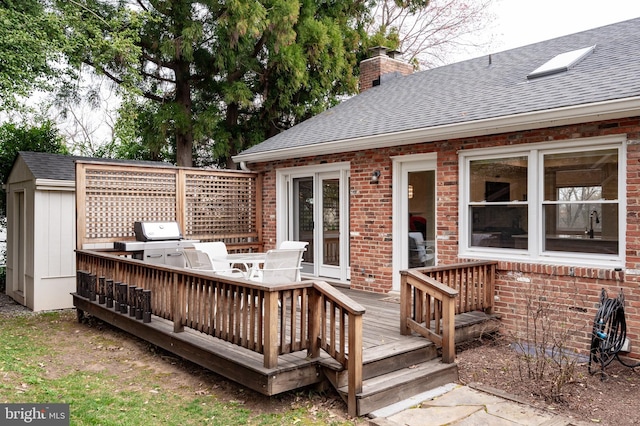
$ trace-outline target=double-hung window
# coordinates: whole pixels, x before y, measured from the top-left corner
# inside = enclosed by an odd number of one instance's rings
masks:
[[[603,138],[579,139],[561,143],[548,143],[464,151],[460,152],[460,252],[461,256],[540,262],[611,266],[621,266],[623,262],[625,193],[624,178],[624,149],[623,138]]]

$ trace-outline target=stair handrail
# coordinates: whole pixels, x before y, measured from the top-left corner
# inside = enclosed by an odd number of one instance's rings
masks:
[[[348,386],[347,406],[349,415],[357,417],[357,403],[356,396],[362,392],[363,380],[363,316],[365,312],[365,308],[324,281],[314,281],[309,297],[309,341],[308,358],[317,358],[320,354],[320,349],[324,350],[347,370]],[[335,316],[337,310],[339,315]]]
[[[492,312],[495,287],[495,273],[498,261],[468,261],[454,264],[401,270],[401,284],[400,331],[404,336],[415,332],[427,338],[442,348],[442,361],[446,363],[455,362],[455,315],[476,310],[481,310],[488,314]]]
[[[413,331],[432,341],[436,345],[442,347],[442,363],[453,363],[455,359],[455,299],[458,293],[457,291],[436,281],[416,269],[401,270],[400,309],[400,334],[409,336]],[[433,330],[430,328],[433,322]]]
[[[415,269],[441,283],[458,291],[459,293],[456,303],[456,314],[477,311],[482,311],[488,314],[492,314],[495,292],[495,278],[498,261],[490,260],[482,260],[480,261],[467,261],[450,264],[435,266],[417,268]]]

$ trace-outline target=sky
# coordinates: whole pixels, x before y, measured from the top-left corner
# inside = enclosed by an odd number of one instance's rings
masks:
[[[490,47],[475,49],[460,57],[459,60],[467,59],[493,52],[498,52],[521,46],[562,36],[634,18],[640,17],[640,1],[636,0],[494,0],[491,11],[495,17],[495,22],[487,30],[487,34],[492,34],[494,41]]]

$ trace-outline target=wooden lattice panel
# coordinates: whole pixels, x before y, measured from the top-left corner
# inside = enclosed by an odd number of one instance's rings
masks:
[[[90,240],[117,239],[129,239],[134,237],[133,225],[135,221],[176,221],[176,172],[171,170],[167,171],[129,168],[117,168],[95,169],[91,168],[86,170],[85,179],[85,226],[86,238]]]
[[[192,238],[213,238],[239,241],[257,237],[256,221],[257,211],[256,198],[257,190],[255,177],[234,173],[187,173],[185,180],[185,233]]]
[[[135,239],[133,227],[135,221],[177,221],[185,238],[206,241],[222,240],[228,243],[239,245],[236,249],[248,250],[261,248],[261,180],[256,173],[237,171],[203,170],[168,167],[156,167],[78,162],[76,169],[76,193],[78,218],[77,227],[77,248],[109,248],[112,242]]]

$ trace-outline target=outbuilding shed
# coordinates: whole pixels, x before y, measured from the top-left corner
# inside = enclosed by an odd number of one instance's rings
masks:
[[[6,182],[7,227],[6,294],[18,302],[35,311],[69,308],[73,307],[71,292],[75,291],[76,206],[75,193],[75,164],[77,160],[102,161],[106,160],[84,157],[20,151],[16,159]],[[122,163],[123,160],[108,160],[107,162]],[[137,163],[141,162],[123,161],[128,163]]]
[[[16,301],[36,311],[73,307],[71,294],[75,288],[75,161],[76,157],[34,152],[20,152],[15,161],[6,183],[7,209],[7,280],[6,293]]]

